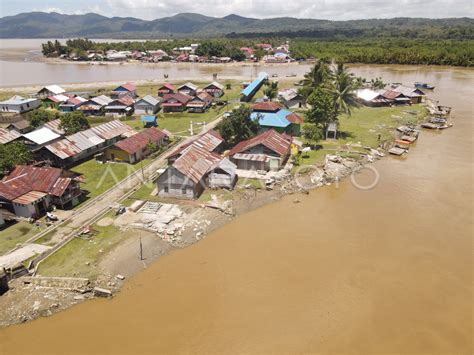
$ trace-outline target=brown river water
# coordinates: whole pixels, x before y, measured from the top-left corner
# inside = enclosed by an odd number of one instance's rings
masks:
[[[239,353],[402,354],[473,354],[473,103],[474,71],[465,69],[397,66],[355,66],[351,68],[356,74],[370,77],[381,76],[387,81],[413,82],[421,79],[436,85],[433,97],[455,108],[452,116],[453,128],[440,132],[424,131],[406,159],[385,158],[373,164],[380,177],[377,186],[369,190],[357,189],[349,180],[313,191],[308,196],[299,196],[301,203],[295,205],[291,196],[239,217],[197,244],[171,253],[128,281],[123,291],[111,300],[92,300],[53,316],[0,330],[0,354],[68,354]],[[373,176],[370,171],[356,177],[357,181],[368,184]]]

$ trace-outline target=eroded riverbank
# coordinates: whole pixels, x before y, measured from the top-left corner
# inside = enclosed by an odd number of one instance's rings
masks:
[[[387,158],[372,165],[380,172],[380,182],[374,189],[365,191],[354,188],[349,181],[323,188],[302,197],[297,205],[291,196],[239,217],[196,245],[171,253],[129,281],[122,292],[110,302],[101,300],[86,303],[54,316],[0,331],[0,350],[9,353],[146,353],[208,352],[227,353],[472,353],[472,168],[472,105],[470,101],[474,80],[472,72],[445,71],[431,75],[423,70],[423,75],[437,86],[434,96],[455,109],[453,116],[454,128],[443,132],[424,132],[406,160]],[[410,82],[417,71],[367,69],[372,76],[381,75],[387,80]],[[35,338],[35,343],[24,342],[24,333]]]

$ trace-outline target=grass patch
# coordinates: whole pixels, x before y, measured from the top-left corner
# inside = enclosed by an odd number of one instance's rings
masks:
[[[96,233],[92,236],[88,238],[75,238],[60,250],[52,255],[41,263],[39,267],[38,273],[43,276],[78,277],[84,277],[93,278],[98,275],[98,265],[102,257],[119,243],[131,235],[123,232],[114,226],[102,227],[95,225],[92,227]]]
[[[42,229],[41,227],[37,227],[35,224],[31,224],[25,221],[21,221],[7,227],[0,232],[0,255],[5,253],[13,249],[16,245],[24,242],[35,235],[35,234],[40,232]]]
[[[241,187],[249,185],[251,187],[256,189],[265,188],[265,181],[260,179],[248,178],[239,178],[236,185]]]
[[[88,198],[94,198],[106,191],[134,172],[138,170],[143,166],[146,166],[150,160],[146,159],[134,165],[123,163],[111,163],[99,164],[93,159],[92,159],[77,166],[72,169],[74,172],[84,175],[85,182],[80,185],[82,189],[89,191]]]
[[[174,134],[185,136],[189,136],[190,134],[189,130],[191,120],[193,123],[193,133],[196,134],[200,132],[203,126],[203,123],[209,123],[213,121],[221,114],[227,110],[226,106],[219,106],[214,108],[210,108],[206,113],[191,113],[187,112],[177,113],[158,113],[158,124],[159,128],[165,129]]]
[[[56,234],[57,230],[58,229],[56,229],[47,233],[35,241],[35,244],[40,244],[48,246],[48,245],[55,244],[50,242],[55,234]]]

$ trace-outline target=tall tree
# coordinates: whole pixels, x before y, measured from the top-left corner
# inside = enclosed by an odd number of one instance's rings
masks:
[[[324,60],[320,59],[316,63],[307,74],[304,75],[304,79],[302,81],[303,86],[300,92],[306,98],[310,96],[313,90],[326,83],[330,80],[332,76],[330,68],[328,62]]]
[[[75,111],[73,112],[67,113],[61,116],[60,119],[61,120],[60,127],[68,134],[73,134],[86,129],[90,128],[89,122],[84,115],[82,111]]]
[[[252,120],[251,116],[252,110],[246,106],[241,106],[238,108],[233,110],[229,117],[222,120],[216,127],[228,146],[231,147],[243,141],[253,137],[257,134],[260,127],[258,120]]]
[[[333,115],[333,121],[337,122],[338,116],[342,113],[351,114],[351,109],[354,107],[359,107],[356,95],[354,91],[354,79],[353,75],[348,72],[343,63],[338,63],[334,76],[334,80],[332,84],[329,89],[329,91],[332,95],[333,99],[333,104],[334,108]]]
[[[0,145],[0,175],[6,174],[16,166],[16,165],[25,164],[32,160],[32,154],[24,144],[19,142],[15,142],[5,145]]]
[[[317,87],[309,97],[307,101],[311,108],[306,112],[306,123],[313,124],[322,129],[325,128],[328,123],[334,120],[335,112],[334,97],[331,92],[327,89],[322,87]]]
[[[278,93],[278,82],[274,81],[268,81],[266,84],[266,88],[264,89],[264,93],[267,98],[271,101],[277,97]]]
[[[33,111],[27,114],[27,118],[30,122],[30,125],[35,128],[55,119],[59,118],[59,114],[58,111],[41,108],[38,109]]]

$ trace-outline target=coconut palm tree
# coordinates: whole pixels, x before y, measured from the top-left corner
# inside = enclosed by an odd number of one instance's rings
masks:
[[[320,59],[316,63],[307,74],[304,75],[304,78],[301,83],[303,87],[300,91],[303,96],[308,97],[312,92],[316,88],[324,84],[331,79],[332,75],[328,62],[324,60]]]
[[[338,121],[338,117],[341,113],[345,113],[351,116],[351,109],[360,106],[357,100],[357,98],[354,90],[355,86],[355,80],[353,75],[347,71],[343,63],[338,63],[334,75],[334,80],[328,90],[332,94],[333,98],[334,106],[334,121]]]

